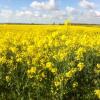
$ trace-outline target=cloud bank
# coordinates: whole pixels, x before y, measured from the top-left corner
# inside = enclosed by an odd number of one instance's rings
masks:
[[[34,1],[30,3],[29,6],[25,7],[25,9],[16,10],[5,8],[0,9],[0,18],[1,18],[3,22],[24,22],[35,23],[33,22],[38,23],[54,23],[52,22],[59,23],[63,23],[65,19],[69,19],[73,21],[71,22],[80,23],[95,23],[100,24],[100,12],[96,7],[96,6],[95,2],[92,2],[92,0],[79,0],[78,5],[77,3],[77,7],[69,6],[66,4],[66,7],[62,9],[59,5],[57,0],[38,1],[32,0]],[[62,4],[64,2],[61,0]]]

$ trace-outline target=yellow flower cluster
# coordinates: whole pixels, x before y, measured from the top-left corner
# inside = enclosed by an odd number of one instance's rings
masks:
[[[99,76],[100,72],[100,64],[97,64],[94,70],[96,74],[98,74]]]
[[[46,64],[46,68],[48,68],[52,73],[56,73],[57,72],[57,68],[55,67],[54,66],[52,62],[47,62]]]
[[[69,78],[71,78],[77,71],[77,69],[76,68],[72,68],[71,70],[66,73],[66,77]]]
[[[98,89],[94,91],[96,96],[100,99],[100,90]]]
[[[51,69],[52,69],[53,65],[52,62],[47,62],[46,64],[46,68]]]
[[[97,64],[97,68],[100,69],[100,64]]]
[[[73,84],[73,88],[76,88],[78,86],[78,82],[74,82]]]
[[[36,67],[31,67],[31,68],[27,70],[27,76],[30,78],[32,78],[34,73],[36,73]]]
[[[11,79],[11,77],[9,76],[7,76],[5,77],[7,82],[9,82]]]
[[[81,47],[76,51],[76,59],[79,60],[83,59],[84,55],[82,55],[86,52],[85,48]]]
[[[80,72],[81,71],[83,71],[81,70],[85,67],[84,63],[79,63],[77,66]]]

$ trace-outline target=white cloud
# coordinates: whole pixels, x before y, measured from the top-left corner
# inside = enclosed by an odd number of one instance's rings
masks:
[[[30,6],[33,8],[38,9],[51,10],[57,9],[56,8],[56,0],[48,0],[48,2],[43,2],[33,1]]]
[[[32,18],[30,19],[34,18],[38,18],[42,17],[42,15],[40,11],[35,11],[29,10],[25,9],[27,10],[16,11],[15,17],[18,18],[25,18],[29,19]]]
[[[96,20],[96,17],[100,18],[100,11],[94,10],[89,11],[90,14],[89,17],[95,17]]]
[[[73,15],[77,15],[79,12],[79,10],[75,8],[67,6],[66,9],[65,9],[67,14],[73,16]]]
[[[7,18],[8,18],[12,17],[13,13],[13,11],[9,9],[1,9],[0,12],[0,17]]]
[[[96,17],[100,17],[100,11],[95,11]]]
[[[95,7],[95,3],[93,2],[91,2],[87,0],[80,0],[80,1],[79,5],[84,8],[89,9],[94,9]]]
[[[95,24],[100,24],[100,11],[92,9],[93,10],[90,10],[82,11],[79,16],[76,16],[78,17],[74,20],[73,21],[73,22],[78,23],[82,23]],[[74,17],[75,19],[75,16]]]
[[[89,18],[87,19],[91,21],[91,18],[94,18],[95,21],[97,18],[97,17],[100,18],[100,11],[98,10],[97,10],[91,9],[93,10],[82,11],[82,13],[80,15],[81,18],[85,19]]]
[[[28,10],[23,10],[21,11],[16,11],[16,12],[15,16],[18,17],[30,17],[34,14],[30,11]]]
[[[49,14],[50,18],[55,19],[62,19],[67,15],[65,11],[66,10],[56,10],[49,12]]]

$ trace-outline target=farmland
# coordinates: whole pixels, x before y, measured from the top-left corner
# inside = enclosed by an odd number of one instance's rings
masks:
[[[64,25],[10,25],[2,24],[4,25],[0,25],[0,100],[99,100],[100,98],[100,43],[100,27],[94,27],[90,26],[88,27],[84,26]]]

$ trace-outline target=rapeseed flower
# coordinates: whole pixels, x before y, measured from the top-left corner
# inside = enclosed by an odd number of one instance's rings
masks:
[[[99,100],[100,98],[100,90],[99,89],[95,89],[97,90],[94,90],[95,94],[98,98]]]
[[[81,70],[85,67],[84,63],[79,63],[77,66],[79,71],[83,71]]]

